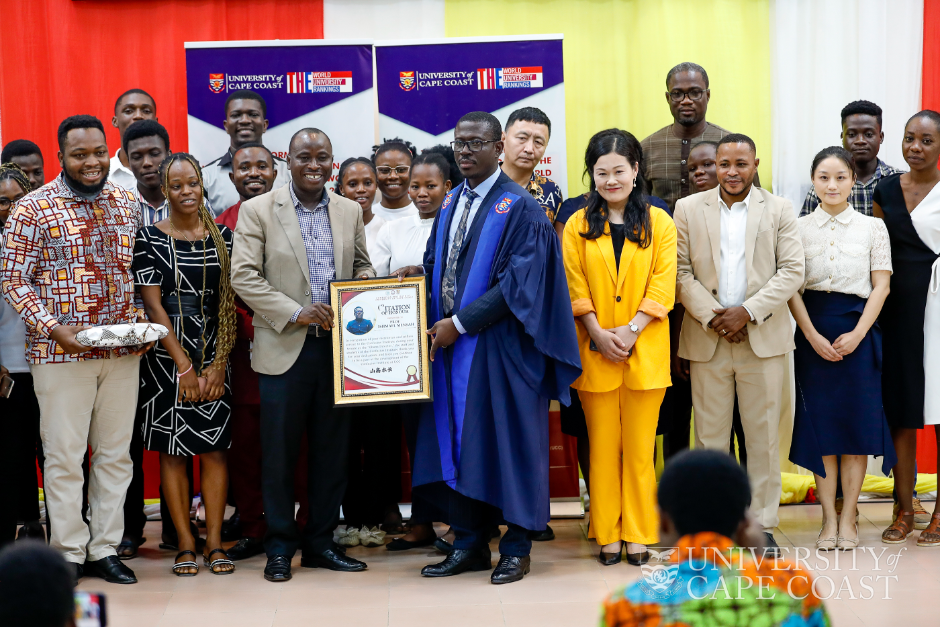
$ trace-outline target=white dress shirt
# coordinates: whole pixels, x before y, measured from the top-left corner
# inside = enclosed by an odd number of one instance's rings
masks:
[[[108,179],[115,185],[133,192],[137,195],[137,181],[132,171],[123,165],[119,156],[122,149],[118,149],[110,161],[110,167]]]
[[[378,276],[384,276],[389,275],[391,271],[411,265],[422,266],[427,243],[435,218],[423,219],[416,215],[403,219],[385,223],[379,231],[376,247],[376,256],[370,251],[371,260]]]
[[[379,216],[374,214],[369,223],[364,225],[364,229],[368,255],[375,269],[376,268],[375,261],[380,254],[377,245],[379,233],[383,225],[386,224],[386,220]],[[377,276],[385,276],[389,273],[379,274],[377,268]]]
[[[741,306],[747,297],[747,276],[745,250],[745,235],[749,205],[754,188],[751,187],[745,201],[736,202],[729,208],[719,194],[720,222],[720,266],[718,300],[724,308]]]
[[[389,222],[412,216],[417,215],[418,211],[414,204],[410,203],[404,207],[396,209],[390,209],[381,205],[381,202],[376,202],[372,208],[374,215],[381,217],[384,221]]]

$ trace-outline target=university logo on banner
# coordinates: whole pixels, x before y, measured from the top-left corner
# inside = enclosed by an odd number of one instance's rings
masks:
[[[209,78],[209,87],[212,92],[217,94],[222,92],[225,88],[225,74],[223,73],[216,74],[210,73]]]
[[[334,71],[330,72],[286,72],[286,85],[287,93],[292,94],[353,92],[353,81],[352,72]]]
[[[415,71],[411,71],[407,72],[399,72],[399,78],[400,86],[404,91],[409,91],[415,88],[417,83],[416,80]]]
[[[540,65],[531,67],[493,68],[477,69],[477,85],[480,90],[522,88],[543,88],[543,69]]]

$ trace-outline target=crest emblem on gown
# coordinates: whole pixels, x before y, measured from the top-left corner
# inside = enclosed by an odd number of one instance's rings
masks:
[[[401,88],[406,91],[409,91],[415,88],[417,84],[416,82],[415,71],[408,71],[406,72],[400,72],[400,76],[399,80]]]
[[[221,93],[225,88],[225,74],[223,73],[216,74],[210,73],[209,78],[209,86],[210,90],[214,93]]]
[[[495,211],[496,213],[501,214],[507,213],[512,203],[512,199],[506,195],[496,206]]]
[[[441,208],[442,210],[447,209],[450,205],[452,201],[454,196],[454,192],[450,192],[446,197],[442,204]]]

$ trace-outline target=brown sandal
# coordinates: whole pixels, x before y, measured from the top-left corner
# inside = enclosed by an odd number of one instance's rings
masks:
[[[917,541],[916,545],[920,547],[937,547],[941,546],[941,536],[938,531],[941,530],[941,513],[935,513],[932,517],[929,524],[921,533]]]
[[[904,516],[914,516],[914,512],[899,511],[895,520],[889,527],[885,529],[882,535],[882,542],[888,544],[904,544],[914,533],[913,522],[909,523],[904,520]]]

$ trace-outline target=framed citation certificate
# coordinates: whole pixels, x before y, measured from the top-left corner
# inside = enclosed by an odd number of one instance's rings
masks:
[[[407,278],[400,282],[397,278],[339,281],[331,282],[331,301],[336,323],[333,329],[335,405],[375,403],[394,403],[432,400],[431,377],[428,355],[425,276]]]

